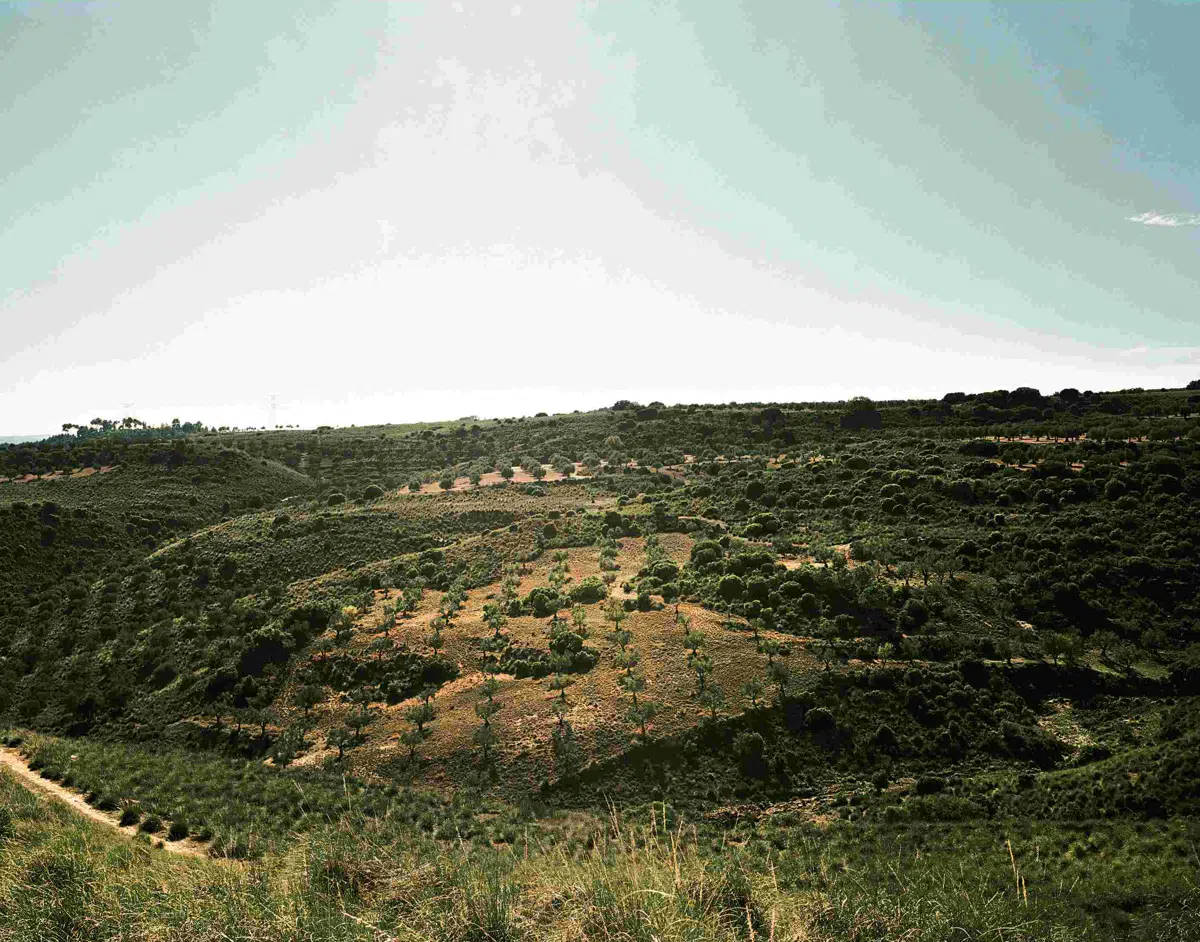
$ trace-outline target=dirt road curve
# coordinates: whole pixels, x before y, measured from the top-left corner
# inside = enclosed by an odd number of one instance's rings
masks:
[[[96,822],[132,838],[138,834],[136,826],[121,827],[116,816],[93,808],[77,793],[40,777],[36,772],[30,769],[23,758],[14,750],[0,746],[0,766],[8,770],[24,785],[46,797],[56,799],[65,803],[78,813]],[[170,852],[191,857],[207,857],[207,845],[190,839],[179,841],[154,840],[154,844]]]

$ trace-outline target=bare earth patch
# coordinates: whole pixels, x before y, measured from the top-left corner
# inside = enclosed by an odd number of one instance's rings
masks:
[[[483,606],[500,595],[499,583],[472,590],[451,629],[443,631],[443,655],[457,665],[460,677],[442,687],[432,702],[437,714],[417,752],[417,769],[425,784],[448,787],[454,784],[455,768],[478,751],[471,738],[479,723],[475,710],[484,676],[478,641],[490,633],[482,619]],[[590,635],[587,644],[601,655],[595,668],[576,676],[566,695],[571,708],[567,716],[588,761],[605,761],[627,750],[634,732],[625,716],[630,700],[617,684],[622,671],[612,663],[617,650],[603,616],[603,602],[586,606]],[[633,633],[632,646],[640,650],[647,688],[643,696],[657,703],[660,712],[650,728],[652,736],[669,736],[695,726],[705,714],[696,698],[696,682],[672,605],[659,611],[631,612],[624,625]],[[499,740],[495,753],[503,782],[533,784],[553,774],[552,733],[556,724],[548,678],[497,676],[501,688],[495,697],[503,706],[493,721]],[[710,681],[722,687],[726,696],[725,714],[737,714],[747,707],[738,690],[747,679],[766,677],[766,656],[758,652],[751,633],[725,629],[726,617],[686,602],[678,607],[707,638],[706,651],[715,664]],[[408,751],[399,738],[410,727],[403,714],[415,699],[392,705],[376,703],[377,719],[369,726],[366,742],[346,752],[347,765],[360,775],[388,777],[384,767],[406,762]],[[412,616],[399,620],[390,635],[400,649],[430,654],[427,643],[442,593],[430,591]],[[379,634],[384,604],[398,594],[379,590],[374,608],[359,617],[356,630],[338,649],[363,652]],[[546,650],[548,618],[511,617],[504,629],[514,646]],[[646,559],[643,539],[622,538],[613,597],[624,597],[619,583],[637,571]],[[601,574],[597,549],[588,547],[566,550],[572,585]],[[312,736],[319,743],[350,714],[351,705],[337,701],[330,690],[330,699],[316,711],[318,726]],[[795,636],[766,631],[763,636],[791,643],[790,667],[798,673],[820,670],[819,665]],[[520,579],[520,594],[545,585],[553,562],[549,553],[527,566]],[[673,560],[684,562],[694,541],[685,534],[662,534],[659,543]],[[300,761],[314,763],[330,753],[322,747]],[[288,703],[287,692],[277,702]]]

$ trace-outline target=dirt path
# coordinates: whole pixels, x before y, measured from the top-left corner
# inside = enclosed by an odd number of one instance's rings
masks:
[[[0,766],[11,772],[23,785],[40,794],[64,802],[79,814],[132,838],[139,834],[136,826],[121,827],[116,816],[91,807],[79,794],[43,778],[29,768],[22,756],[14,750],[0,746]],[[189,838],[181,841],[169,841],[152,838],[154,845],[183,856],[208,858],[208,845]]]

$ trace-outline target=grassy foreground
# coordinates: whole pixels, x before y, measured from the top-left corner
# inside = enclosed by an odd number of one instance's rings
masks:
[[[763,856],[715,834],[663,821],[663,811],[634,826],[614,816],[585,843],[489,845],[440,840],[373,822],[333,826],[309,833],[285,852],[252,863],[179,859],[76,816],[66,807],[36,797],[0,771],[0,941],[13,940],[513,940],[520,939],[675,940],[791,939],[822,940],[947,939],[1042,940],[1127,939],[1184,940],[1200,938],[1200,892],[1197,888],[1196,825],[1179,821],[1082,827],[1024,824],[1008,832],[1001,823],[878,829],[837,823],[824,831],[768,824],[759,834],[774,849]]]
[[[729,939],[744,937],[748,920],[795,924],[795,916],[751,884],[744,871],[715,869],[700,858],[694,845],[655,831],[614,832],[583,855],[516,849],[477,848],[420,838],[382,843],[375,834],[330,828],[284,855],[250,866],[224,861],[181,861],[78,818],[64,807],[38,799],[0,771],[0,940],[94,939],[379,940],[564,938]]]

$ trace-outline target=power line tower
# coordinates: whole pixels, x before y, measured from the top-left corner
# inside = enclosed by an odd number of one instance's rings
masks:
[[[270,420],[268,428],[273,429],[277,426],[277,395],[272,393],[269,397],[269,406]]]

